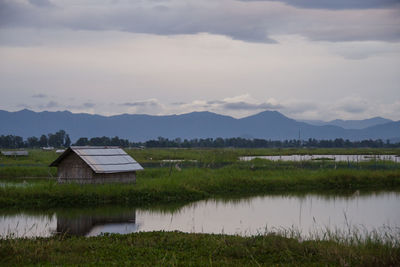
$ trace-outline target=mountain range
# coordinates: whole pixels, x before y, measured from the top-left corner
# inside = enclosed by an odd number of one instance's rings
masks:
[[[329,122],[318,120],[303,120],[303,122],[305,122],[309,124],[318,126],[327,125],[332,125],[341,127],[345,129],[362,129],[373,126],[388,123],[394,121],[380,117],[373,117],[375,118],[371,118],[362,120],[343,120],[339,119],[328,121]]]
[[[388,140],[400,140],[400,121],[393,121],[382,118],[375,118],[357,121],[345,121],[337,120],[318,124],[291,119],[276,111],[266,111],[250,116],[238,119],[228,116],[207,112],[192,112],[187,114],[158,116],[138,114],[126,114],[111,116],[94,115],[83,113],[76,114],[66,111],[48,112],[50,111],[36,112],[25,109],[17,112],[0,111],[0,136],[9,134],[21,136],[25,138],[55,132],[62,129],[68,133],[73,141],[81,137],[118,136],[135,142],[156,139],[161,136],[170,139],[179,138],[183,139],[229,137],[258,138],[276,140],[299,139],[305,140],[309,138],[322,139],[331,139],[340,138],[352,140],[377,139]]]

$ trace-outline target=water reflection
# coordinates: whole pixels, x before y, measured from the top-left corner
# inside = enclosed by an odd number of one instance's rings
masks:
[[[49,214],[43,213],[43,214],[24,212],[17,212],[15,213],[0,214],[0,238],[11,237],[38,237],[36,236],[47,237],[52,236],[56,229],[57,223],[57,217],[53,214]]]
[[[0,235],[4,237],[11,232],[15,236],[49,236],[55,234],[68,234],[86,236],[94,236],[103,233],[118,233],[123,234],[141,231],[155,231],[159,230],[170,231],[178,230],[185,232],[218,233],[246,235],[262,234],[268,231],[279,229],[296,229],[302,232],[306,237],[317,230],[324,229],[346,231],[353,227],[361,228],[370,231],[376,229],[384,228],[388,226],[399,231],[400,223],[400,192],[366,192],[355,191],[344,195],[331,194],[273,195],[234,199],[213,199],[195,202],[185,205],[161,206],[140,208],[126,207],[104,207],[92,209],[72,209],[30,213],[16,211],[12,214],[0,214]]]
[[[250,161],[256,158],[265,159],[273,161],[300,161],[321,160],[327,160],[339,162],[357,162],[380,161],[385,161],[400,162],[400,156],[396,155],[275,155],[273,156],[248,156],[240,157],[239,160],[244,161]]]
[[[110,207],[103,207],[103,208],[67,210],[56,212],[57,218],[57,225],[56,234],[62,234],[82,236],[91,236],[98,235],[102,233],[118,233],[123,234],[137,231],[136,218],[136,210],[132,208]]]

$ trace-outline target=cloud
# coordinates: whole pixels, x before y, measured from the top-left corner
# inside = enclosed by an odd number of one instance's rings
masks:
[[[97,105],[97,104],[90,102],[85,102],[81,104],[68,105],[64,106],[60,105],[59,109],[60,108],[64,108],[70,110],[87,111],[87,110],[95,108]]]
[[[279,109],[283,107],[280,105],[274,105],[269,103],[265,103],[257,104],[249,103],[242,101],[238,102],[228,103],[223,104],[223,107],[226,109],[237,110],[260,110],[275,109]]]
[[[28,0],[30,4],[40,7],[51,7],[54,5],[48,0]]]
[[[278,110],[284,107],[276,101],[276,100],[272,98],[265,101],[260,101],[255,99],[248,94],[243,94],[245,95],[240,95],[233,97],[223,99],[219,101],[215,101],[219,107],[221,109],[229,111],[229,110],[244,111],[254,112],[255,111],[274,110]]]
[[[361,113],[366,111],[367,109],[366,104],[364,103],[346,103],[348,104],[343,104],[339,106],[340,109],[348,113]]]
[[[241,20],[251,14],[241,14],[237,9],[227,13],[217,8],[210,8],[208,0],[205,5],[192,0],[187,3],[171,2],[165,2],[163,6],[153,2],[143,3],[137,1],[127,2],[123,4],[102,2],[96,3],[96,9],[89,3],[84,1],[79,5],[72,5],[66,1],[62,1],[51,9],[43,10],[42,6],[48,1],[35,0],[35,5],[30,5],[24,0],[17,1],[9,0],[1,0],[0,5],[0,27],[16,27],[53,28],[67,28],[75,30],[108,31],[112,30],[117,31],[163,35],[197,34],[205,32],[229,36],[233,39],[255,42],[265,42],[274,43],[275,41],[268,37],[266,30],[260,23],[245,24]],[[223,6],[224,2],[232,0],[222,0],[218,5]]]
[[[400,1],[396,0],[239,0],[245,2],[260,2],[264,1],[275,2],[282,2],[289,5],[302,8],[321,9],[331,9],[335,10],[350,9],[359,9],[382,8],[386,8],[398,5]]]
[[[134,107],[153,107],[160,106],[160,104],[158,100],[156,99],[150,99],[148,100],[132,102],[127,102],[122,104],[123,106]]]
[[[304,36],[313,40],[321,40],[334,42],[341,41],[354,41],[377,40],[395,42],[400,41],[400,5],[397,0],[335,1],[328,0],[322,1],[317,0],[309,1],[257,1],[207,0],[169,1],[162,4],[152,1],[132,1],[123,3],[99,1],[94,8],[90,2],[83,1],[78,5],[73,5],[67,1],[60,0],[51,9],[41,7],[53,4],[45,0],[17,0],[0,0],[0,28],[11,27],[18,27],[40,29],[64,29],[98,31],[118,31],[162,35],[177,35],[207,33],[227,36],[236,40],[259,43],[277,43],[273,36],[291,34]],[[360,13],[358,8],[367,8]],[[385,10],[381,7],[390,7]]]
[[[54,101],[50,101],[44,104],[39,105],[37,106],[41,109],[47,110],[45,109],[52,109],[61,107],[63,106],[58,103],[59,102]]]
[[[45,94],[44,94],[38,93],[40,94],[35,94],[31,96],[34,98],[45,98],[49,97]]]
[[[362,42],[349,42],[335,43],[327,46],[328,50],[335,54],[339,55],[347,59],[356,60],[362,60],[370,57],[384,55],[396,54],[400,54],[400,47],[398,43],[389,43],[373,41],[366,41]]]
[[[85,104],[84,102],[82,106],[85,108],[92,108],[96,106],[94,103],[86,102]]]
[[[170,109],[167,105],[162,104],[158,99],[153,98],[145,100],[127,102],[117,105],[117,108],[122,108],[123,112],[133,114],[140,114],[161,115],[168,114]]]
[[[187,103],[172,103],[172,110],[178,113],[182,113],[196,111],[209,111],[233,116],[240,117],[253,114],[258,111],[273,110],[278,110],[284,107],[274,99],[268,99],[265,101],[259,101],[255,99],[248,94],[238,95],[239,96],[230,97],[219,100],[220,99],[208,100],[195,100],[191,102]]]
[[[287,112],[297,114],[301,114],[311,112],[320,109],[321,107],[315,103],[310,101],[294,100],[288,100],[284,102],[283,107],[284,105],[283,110]]]
[[[186,102],[172,102],[174,103],[170,103],[170,105],[175,106],[179,106],[187,104]]]
[[[221,100],[213,100],[205,102],[208,104],[206,105],[213,105],[218,104],[216,105],[226,104],[226,102]]]

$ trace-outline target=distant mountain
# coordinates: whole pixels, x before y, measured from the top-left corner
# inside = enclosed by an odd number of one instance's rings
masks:
[[[341,127],[345,129],[364,129],[369,127],[388,123],[393,122],[392,120],[387,119],[380,117],[375,117],[373,118],[361,120],[342,120],[338,119],[326,122],[325,121],[317,120],[306,120],[302,121],[305,122],[309,124],[317,126],[330,125],[337,126]]]
[[[113,116],[105,116],[86,114],[75,114],[68,111],[56,112],[34,112],[26,109],[16,112],[0,111],[0,134],[11,134],[21,136],[25,138],[55,132],[63,128],[70,135],[72,140],[76,141],[79,137],[116,136],[134,141],[145,141],[162,137],[173,139],[179,137],[183,139],[224,137],[223,138],[235,137],[258,138],[276,140],[296,139],[301,138],[330,139],[341,138],[353,140],[372,139],[391,139],[400,138],[400,122],[389,122],[361,129],[347,129],[333,125],[327,125],[317,126],[291,119],[276,111],[266,111],[247,117],[238,119],[209,112],[195,112],[179,115],[158,116],[134,114],[125,114]]]

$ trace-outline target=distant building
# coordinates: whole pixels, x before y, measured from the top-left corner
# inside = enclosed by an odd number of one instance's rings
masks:
[[[42,147],[41,149],[45,151],[50,151],[56,149],[54,147],[50,146],[46,147]]]
[[[17,157],[18,156],[27,156],[29,155],[28,151],[22,150],[17,150],[15,151],[2,151],[1,154],[5,156],[13,156]]]
[[[117,147],[93,147],[85,146],[77,147],[75,146],[67,148],[65,152],[60,155],[55,161],[50,164],[51,167],[58,167],[58,182],[63,183],[74,182],[83,184],[90,183],[131,183],[136,181],[136,171],[143,170],[142,166],[137,162],[123,150]]]

